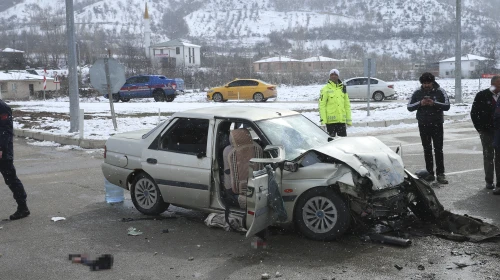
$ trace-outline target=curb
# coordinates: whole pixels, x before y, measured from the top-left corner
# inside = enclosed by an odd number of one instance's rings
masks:
[[[14,136],[21,137],[26,137],[42,141],[52,141],[64,145],[70,145],[79,146],[85,149],[97,149],[104,148],[105,144],[107,140],[85,139],[74,138],[73,136],[64,136],[41,132],[19,129],[14,129]],[[401,119],[397,120],[377,121],[372,122],[358,123],[353,123],[353,127],[388,127],[393,125],[406,124],[413,124],[419,122],[415,119]],[[444,116],[444,120],[461,120],[470,115],[468,114],[464,114],[462,115]],[[322,125],[321,127],[326,131],[326,126]]]
[[[21,137],[26,137],[42,141],[52,141],[64,145],[70,145],[79,146],[85,149],[95,149],[104,148],[106,140],[87,139],[83,139],[75,138],[71,136],[64,136],[41,132],[19,129],[14,129],[14,136]]]

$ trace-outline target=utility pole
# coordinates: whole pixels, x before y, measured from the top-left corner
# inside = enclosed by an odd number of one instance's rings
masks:
[[[66,28],[67,34],[68,56],[68,74],[69,88],[70,110],[70,128],[69,132],[77,132],[79,129],[79,104],[78,81],[78,77],[76,63],[76,48],[75,44],[74,23],[74,15],[73,0],[66,0]]]
[[[462,97],[461,78],[462,74],[461,65],[461,12],[461,0],[456,0],[456,33],[455,56],[455,103],[462,103]]]

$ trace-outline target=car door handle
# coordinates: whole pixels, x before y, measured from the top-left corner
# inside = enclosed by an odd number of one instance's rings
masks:
[[[147,161],[147,163],[152,164],[157,164],[157,159],[152,158],[148,158]]]

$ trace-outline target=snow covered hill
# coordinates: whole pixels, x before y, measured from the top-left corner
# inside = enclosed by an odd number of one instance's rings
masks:
[[[407,56],[425,51],[436,53],[448,53],[454,44],[453,31],[455,12],[455,0],[339,0],[335,1],[321,0],[177,0],[74,0],[76,28],[88,31],[103,29],[107,30],[111,36],[118,37],[125,33],[132,34],[136,45],[142,45],[142,21],[145,3],[147,2],[152,24],[153,43],[168,39],[168,31],[177,26],[166,26],[163,18],[165,14],[174,11],[189,29],[189,37],[212,44],[236,44],[252,46],[261,41],[268,41],[267,35],[273,32],[281,33],[295,46],[301,46],[309,50],[326,45],[332,48],[337,48],[358,45],[366,50],[398,56]],[[497,38],[491,34],[499,22],[492,15],[498,5],[498,0],[463,0],[463,31],[464,47],[470,52],[479,52],[484,54]],[[0,15],[0,31],[19,32],[32,29],[38,25],[32,20],[42,13],[47,17],[65,14],[65,0],[24,0],[8,8],[6,4],[2,6],[5,10]]]

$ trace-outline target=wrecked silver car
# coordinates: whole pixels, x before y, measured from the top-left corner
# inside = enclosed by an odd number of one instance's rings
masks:
[[[102,165],[103,174],[112,183],[130,191],[134,205],[141,212],[148,215],[157,215],[165,211],[170,204],[212,213],[217,213],[241,217],[243,227],[247,228],[247,237],[263,231],[270,225],[286,226],[293,225],[306,237],[316,240],[333,240],[343,235],[353,224],[368,223],[379,220],[403,217],[412,213],[422,220],[434,220],[442,215],[443,208],[428,185],[406,170],[400,156],[374,137],[350,137],[333,139],[323,130],[301,114],[290,110],[271,109],[236,106],[225,106],[184,111],[174,114],[170,119],[151,130],[120,134],[110,137],[106,143],[105,161]]]

